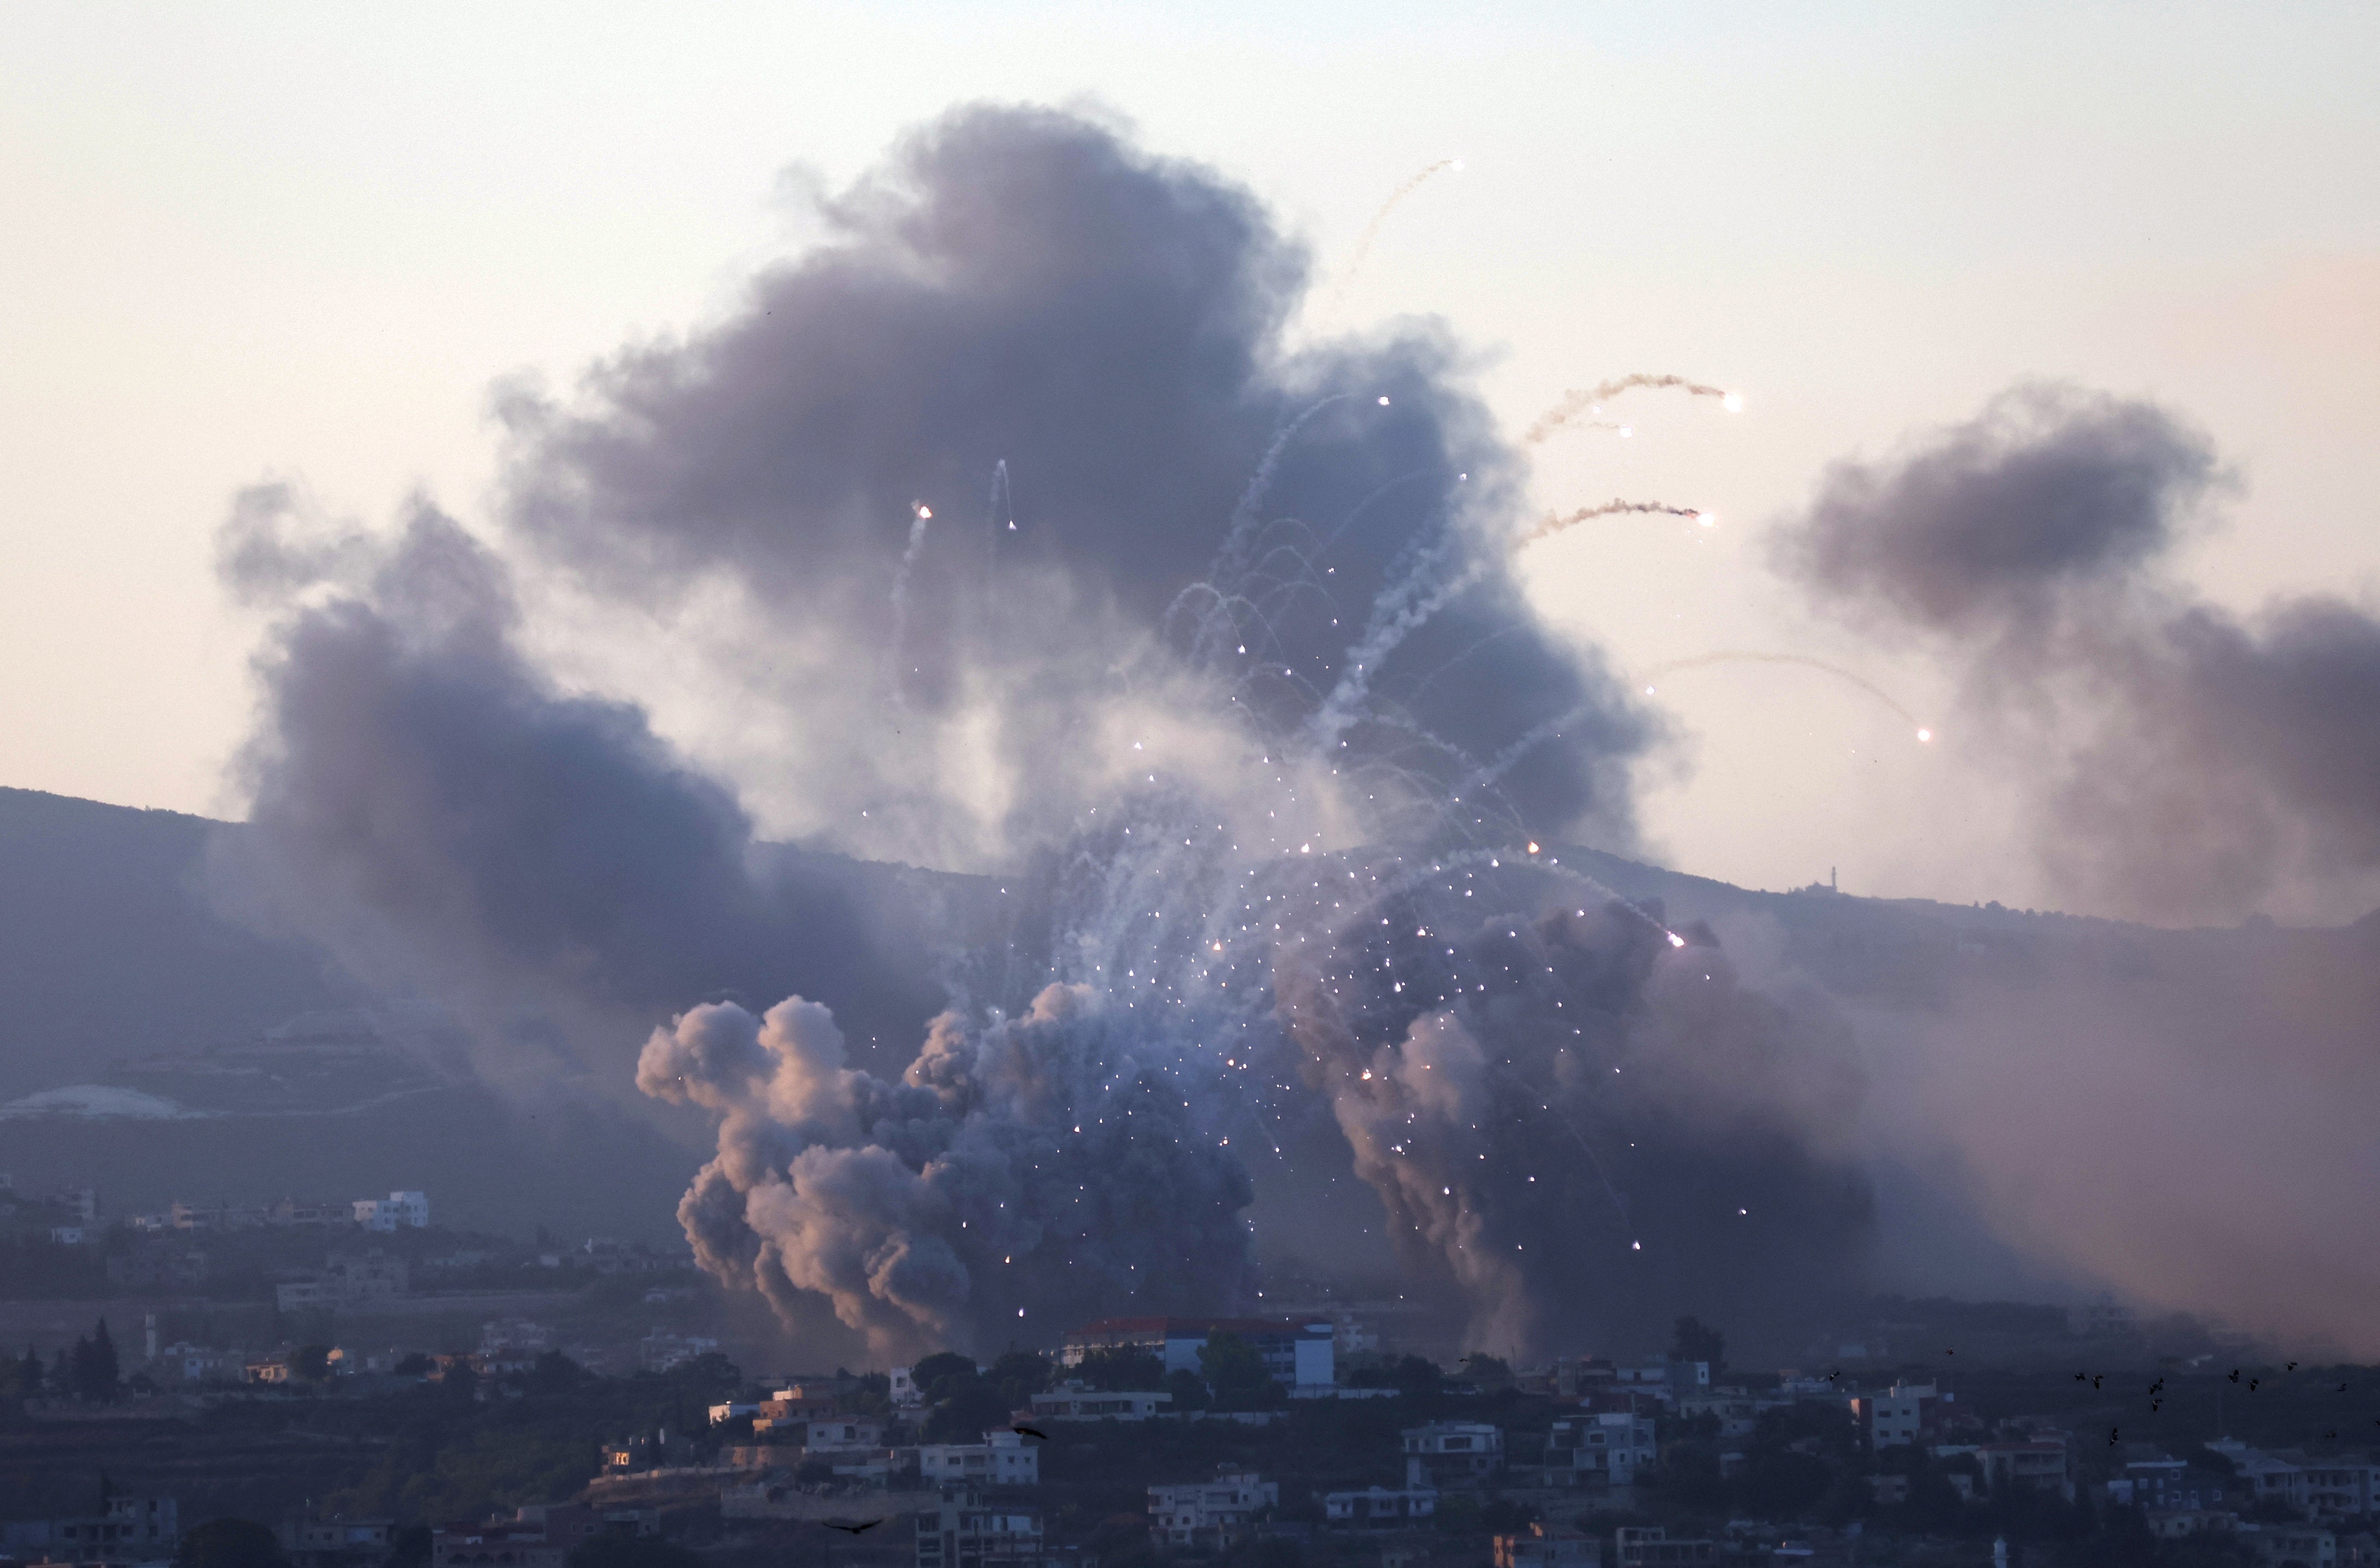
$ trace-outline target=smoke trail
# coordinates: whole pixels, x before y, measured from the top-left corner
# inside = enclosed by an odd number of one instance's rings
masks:
[[[902,667],[908,609],[907,593],[909,578],[923,550],[932,512],[923,502],[911,502],[913,518],[906,543],[893,576],[891,596],[891,690],[895,705],[905,704],[905,671]],[[996,472],[995,483],[1004,480],[1004,467]]]
[[[1718,650],[1657,664],[1643,673],[1647,683],[1677,672],[1726,663],[1747,662],[1796,665],[1822,671],[1861,689],[1876,699],[1917,731],[1920,739],[1931,740],[1933,732],[1885,689],[1846,667],[1811,655],[1737,650]]]
[[[1340,306],[1368,257],[1389,216],[1405,200],[1434,176],[1449,170],[1460,172],[1463,165],[1461,157],[1446,157],[1415,173],[1392,191],[1366,226],[1335,285],[1329,302],[1334,311]]]
[[[1532,424],[1522,439],[1525,444],[1537,445],[1560,430],[1572,425],[1580,416],[1626,391],[1640,388],[1681,388],[1692,396],[1719,398],[1731,412],[1741,409],[1741,396],[1722,388],[1670,374],[1634,373],[1601,383],[1591,388],[1567,391],[1561,399]]]
[[[1515,541],[1516,549],[1564,530],[1582,522],[1607,516],[1628,514],[1665,515],[1694,518],[1708,526],[1716,520],[1713,514],[1694,508],[1651,502],[1631,502],[1617,497],[1610,502],[1561,514],[1548,513],[1535,529]]]

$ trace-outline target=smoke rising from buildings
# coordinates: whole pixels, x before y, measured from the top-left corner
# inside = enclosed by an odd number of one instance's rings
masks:
[[[1784,539],[1781,563],[1826,605],[1876,631],[1925,638],[1953,663],[1965,712],[2026,758],[2025,791],[2040,862],[2056,887],[2084,906],[2164,922],[2238,918],[2277,896],[2361,907],[2380,881],[2380,623],[2368,608],[2326,594],[2277,599],[2244,619],[2196,598],[2169,577],[2168,561],[2228,481],[2207,438],[2153,404],[2034,384],[2005,393],[1968,423],[1925,436],[1885,462],[1838,464]]]

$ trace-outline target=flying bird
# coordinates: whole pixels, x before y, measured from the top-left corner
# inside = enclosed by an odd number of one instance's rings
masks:
[[[2108,1441],[2110,1446],[2116,1446],[2119,1440],[2119,1428],[2111,1427]]]
[[[2285,1371],[2293,1371],[2298,1364],[2293,1360],[2287,1363],[2285,1367]]]
[[[2236,1384],[2240,1380],[2241,1368],[2234,1368],[2228,1375],[2228,1380]]]
[[[2261,1379],[2251,1379],[2247,1386],[2250,1392],[2254,1392],[2260,1384]]]
[[[1012,1431],[1019,1434],[1042,1440],[1048,1441],[1048,1434],[1034,1428],[1020,1425],[1012,1427]]]
[[[2074,1376],[2075,1380],[2080,1381],[2084,1381],[2088,1380],[2088,1373],[2078,1371]]]
[[[820,1521],[825,1527],[841,1531],[856,1536],[883,1523],[882,1518],[865,1521],[829,1519]]]
[[[2105,1375],[2096,1375],[2090,1379],[2092,1388],[2095,1391],[2100,1390]]]

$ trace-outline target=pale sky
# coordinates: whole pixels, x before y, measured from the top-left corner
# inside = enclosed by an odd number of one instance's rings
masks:
[[[2244,481],[2224,530],[2188,553],[2197,589],[2241,610],[2276,592],[2324,590],[2380,601],[2380,447],[2369,427],[2380,364],[2380,6],[2337,5],[1354,6],[1280,0],[1259,6],[1092,5],[183,6],[16,5],[0,50],[0,784],[236,816],[224,766],[247,727],[252,624],[225,606],[210,576],[210,538],[237,486],[289,477],[333,511],[384,521],[415,489],[484,524],[494,451],[488,387],[523,371],[565,386],[596,355],[720,314],[755,267],[803,243],[786,166],[844,181],[904,128],[964,99],[1100,103],[1159,152],[1203,160],[1255,188],[1335,270],[1389,190],[1439,157],[1464,158],[1391,213],[1335,322],[1435,312],[1488,357],[1483,386],[1515,435],[1566,388],[1630,371],[1677,371],[1745,391],[1744,415],[1656,394],[1624,407],[1634,438],[1580,432],[1541,449],[1537,501],[1562,507],[1621,493],[1715,508],[1718,529],[1626,521],[1535,546],[1531,583],[1547,613],[1632,672],[1722,648],[1835,658],[1925,716],[1944,695],[1924,662],[1808,623],[1761,565],[1760,534],[1836,456],[1883,452],[1908,430],[1966,416],[2012,379],[2045,374],[2158,399],[2208,428]],[[1931,748],[1857,688],[1792,665],[1681,671],[1657,694],[1681,745],[1644,772],[1647,832],[1669,864],[1754,886],[1791,886],[1839,867],[1847,892],[2045,903],[1993,780],[1996,760],[1949,734]],[[705,716],[662,707],[659,722],[699,748]]]

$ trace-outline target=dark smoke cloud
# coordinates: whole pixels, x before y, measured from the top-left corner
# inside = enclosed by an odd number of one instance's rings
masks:
[[[2006,393],[1969,423],[1927,436],[1888,462],[1837,464],[1783,541],[1781,563],[1827,604],[1872,625],[1931,636],[1961,663],[1966,711],[2023,753],[2040,859],[2053,884],[2085,906],[2160,921],[2235,918],[2292,890],[2334,901],[2366,887],[2380,855],[2380,624],[2366,608],[2324,596],[2277,600],[2246,621],[2193,599],[2164,575],[2168,553],[2224,478],[2207,439],[2154,406],[2048,386]]]
[[[1478,876],[1530,835],[1630,836],[1626,768],[1648,732],[1597,663],[1550,636],[1512,577],[1517,474],[1442,331],[1421,324],[1294,351],[1282,335],[1308,268],[1246,193],[1075,117],[973,108],[935,122],[828,208],[828,242],[762,277],[731,320],[606,363],[567,406],[508,393],[507,521],[515,567],[425,507],[390,544],[307,535],[271,496],[246,505],[225,535],[227,579],[279,609],[249,775],[273,906],[391,973],[467,999],[515,1077],[546,1065],[516,1049],[524,1010],[592,1062],[641,1037],[640,1088],[718,1119],[717,1150],[680,1209],[705,1266],[793,1309],[815,1295],[884,1351],[1037,1339],[1099,1311],[1248,1307],[1248,1138],[1329,1117],[1429,1265],[1469,1299],[1474,1341],[1514,1352],[1657,1331],[1671,1312],[1786,1303],[1857,1280],[1868,1226],[1865,1191],[1836,1150],[1860,1094],[1824,1018],[1742,987],[1707,942],[1681,954],[1653,912]],[[580,590],[696,638],[727,622],[735,699],[798,735],[777,781],[826,842],[1001,871],[988,939],[948,954],[876,928],[817,862],[767,852],[734,793],[696,771],[627,703],[569,693],[526,652],[512,570],[556,566]],[[898,1076],[846,1064],[867,1009],[919,1049]],[[1450,932],[1361,976],[1373,922]]]
[[[1149,662],[1150,642],[1214,642],[1243,704],[1280,727],[1312,720],[1336,685],[1359,674],[1384,711],[1344,735],[1351,760],[1392,760],[1427,791],[1524,733],[1559,723],[1501,781],[1507,808],[1536,832],[1580,826],[1624,843],[1632,821],[1621,764],[1645,738],[1616,688],[1541,627],[1498,553],[1515,472],[1444,333],[1423,324],[1293,353],[1283,335],[1310,265],[1248,193],[1197,167],[1148,157],[1106,128],[1052,111],[958,110],[905,140],[886,164],[824,205],[826,242],[758,279],[741,312],[686,339],[628,350],[598,369],[573,405],[512,399],[511,517],[525,539],[609,589],[670,602],[723,577],[770,613],[797,601],[807,626],[783,648],[781,699],[806,712],[800,784],[821,833],[871,851],[991,866],[1059,835],[1114,783],[1103,718],[1156,699],[1179,668]],[[968,724],[1000,782],[969,801],[986,819],[978,838],[958,836],[937,747]],[[1442,601],[1360,673],[1356,634],[1373,606],[1418,574]],[[913,500],[934,513],[910,561]]]
[[[560,693],[517,648],[518,614],[506,568],[446,517],[421,504],[386,543],[309,527],[285,491],[244,496],[225,536],[224,573],[238,592],[285,608],[259,667],[264,699],[261,727],[241,760],[253,828],[222,868],[265,918],[327,942],[354,970],[385,984],[429,986],[499,1026],[525,1007],[647,1020],[707,991],[759,987],[764,994],[834,975],[885,1002],[918,1008],[920,986],[887,967],[866,938],[871,918],[835,890],[756,860],[749,821],[727,788],[689,770],[629,704]],[[333,565],[361,568],[353,577],[322,578]]]
[[[952,1344],[987,1351],[1117,1310],[1219,1311],[1244,1306],[1252,1287],[1248,1234],[1240,1215],[1254,1195],[1241,1163],[1198,1127],[1167,1054],[1149,1051],[1140,1030],[1090,988],[1050,985],[1024,1015],[977,1028],[954,1014],[937,1018],[922,1051],[897,1085],[844,1066],[844,1039],[827,1009],[795,997],[758,1019],[733,1003],[697,1008],[650,1038],[637,1079],[649,1095],[705,1107],[722,1117],[719,1151],[682,1202],[679,1214],[705,1268],[765,1293],[791,1317],[801,1291],[827,1295],[840,1319],[887,1355]]]
[[[1873,1198],[1848,1153],[1864,1091],[1847,1028],[1814,996],[1787,1004],[1744,986],[1706,930],[1678,948],[1652,911],[1612,901],[1568,907],[1542,873],[1502,869],[1455,879],[1497,906],[1524,899],[1534,914],[1467,912],[1455,886],[1399,900],[1393,925],[1345,928],[1327,954],[1286,968],[1277,986],[1281,1022],[1354,1151],[1356,1173],[1378,1190],[1402,1254],[1421,1277],[1451,1281],[1469,1305],[1468,1343],[1507,1354],[1656,1343],[1678,1309],[1716,1315],[1780,1352],[1863,1285],[1873,1242]]]

